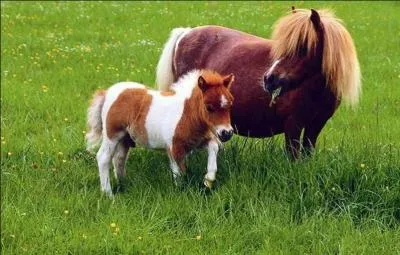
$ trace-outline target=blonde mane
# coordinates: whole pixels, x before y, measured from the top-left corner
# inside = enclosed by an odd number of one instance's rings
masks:
[[[322,63],[322,71],[327,80],[327,84],[335,95],[351,105],[357,105],[361,89],[361,77],[359,64],[354,44],[350,35],[343,25],[341,20],[335,17],[334,14],[327,10],[318,10],[324,31],[324,39]],[[283,17],[276,22],[272,37],[275,42],[272,52],[274,60],[282,58],[291,58],[297,56],[301,48],[307,48],[307,54],[314,53],[318,42],[318,37],[310,18],[311,14],[311,10],[296,9],[296,12]]]

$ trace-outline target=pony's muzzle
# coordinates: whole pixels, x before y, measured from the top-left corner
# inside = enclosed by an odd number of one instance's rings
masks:
[[[274,98],[279,96],[287,91],[287,87],[289,83],[289,81],[285,78],[279,78],[275,75],[273,74],[269,74],[271,75],[265,75],[264,78],[264,90],[267,92]]]
[[[230,140],[230,139],[233,135],[233,129],[227,130],[228,129],[224,129],[219,132],[218,133],[218,137],[221,142],[225,142],[229,140]]]

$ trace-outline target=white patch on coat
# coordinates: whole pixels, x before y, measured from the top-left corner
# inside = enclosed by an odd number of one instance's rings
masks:
[[[200,71],[194,70],[183,76],[175,83],[170,87],[176,94],[169,96],[165,96],[161,95],[160,91],[149,90],[148,93],[153,96],[146,119],[145,126],[147,133],[149,148],[166,148],[172,146],[172,142],[176,127],[182,116],[184,109],[185,100],[191,97],[192,92],[195,86],[197,86],[198,77],[200,76]]]

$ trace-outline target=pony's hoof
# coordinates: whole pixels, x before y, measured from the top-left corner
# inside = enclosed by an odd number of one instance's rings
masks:
[[[108,191],[104,190],[103,193],[105,196],[111,199],[114,199],[114,196],[112,191],[110,190]]]
[[[203,183],[206,188],[211,189],[213,185],[213,181],[206,179],[204,179]]]
[[[175,175],[177,176],[174,176],[173,180],[176,187],[181,188],[183,186],[184,182],[184,176],[180,175]]]

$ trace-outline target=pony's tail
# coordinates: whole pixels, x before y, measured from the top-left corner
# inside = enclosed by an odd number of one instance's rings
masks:
[[[160,58],[157,65],[156,76],[156,82],[159,90],[164,91],[168,90],[169,86],[174,82],[174,75],[172,67],[173,63],[173,58],[175,50],[176,45],[178,41],[183,35],[185,33],[191,30],[191,28],[176,28],[172,30],[172,31],[168,40],[165,44]]]
[[[102,139],[102,118],[101,116],[104,103],[106,94],[106,90],[99,90],[95,92],[92,100],[87,112],[87,125],[89,130],[86,135],[87,149],[89,151],[91,151],[98,146]]]

